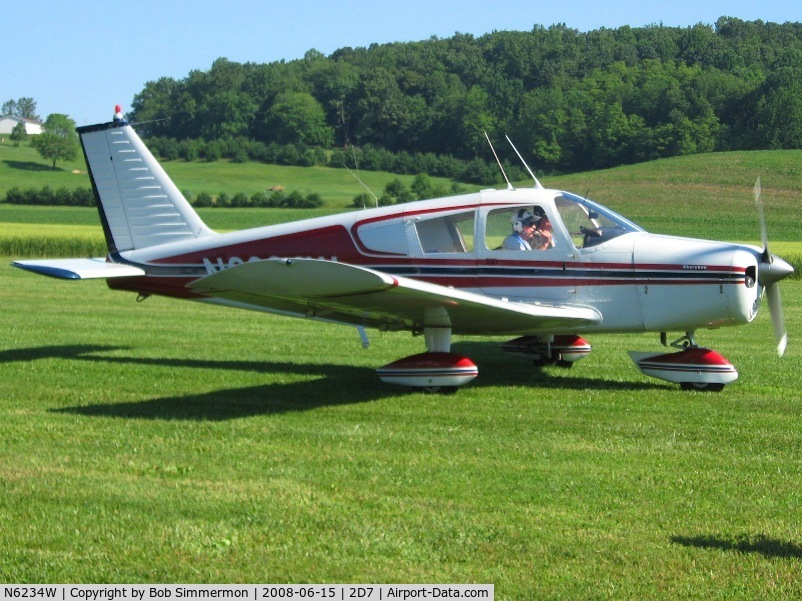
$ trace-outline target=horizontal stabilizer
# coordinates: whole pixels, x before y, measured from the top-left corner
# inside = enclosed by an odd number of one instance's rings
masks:
[[[12,262],[13,266],[29,271],[54,278],[79,280],[86,279],[102,279],[140,276],[145,275],[145,271],[133,266],[108,262],[103,258],[87,258],[85,259],[21,260]]]

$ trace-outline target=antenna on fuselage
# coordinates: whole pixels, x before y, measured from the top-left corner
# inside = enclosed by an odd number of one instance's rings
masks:
[[[520,160],[534,181],[536,189],[543,189],[542,185],[537,178],[513,143],[509,137],[510,136],[505,135],[508,142],[513,149]]]
[[[487,133],[488,132],[483,132],[493,153],[498,165],[507,184],[507,189],[510,190],[514,189],[507,176],[505,171],[499,158]]]
[[[375,194],[371,191],[369,187],[362,181],[356,173],[355,173],[343,163],[343,167],[357,180],[374,199],[377,209],[379,206],[379,201]],[[355,167],[358,171],[358,165],[356,160],[356,156],[352,145],[351,147],[352,151],[352,155],[354,159]],[[363,199],[363,210],[366,209]]]

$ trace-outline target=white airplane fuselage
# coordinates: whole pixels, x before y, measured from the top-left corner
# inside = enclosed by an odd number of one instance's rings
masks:
[[[271,259],[312,258],[363,266],[383,272],[517,302],[530,303],[565,303],[593,308],[600,313],[602,320],[579,330],[590,332],[638,331],[682,331],[742,324],[752,321],[757,314],[760,290],[755,281],[761,249],[752,246],[650,234],[623,220],[630,230],[596,244],[579,248],[564,222],[554,199],[577,198],[560,191],[540,189],[491,190],[451,198],[411,203],[240,231],[120,253],[120,259],[145,268],[147,277],[109,281],[112,287],[147,294],[192,297],[185,286],[195,279],[249,262]],[[490,214],[535,206],[543,210],[553,225],[555,246],[544,250],[505,250],[487,246]],[[457,215],[466,229],[432,233],[446,242],[447,248],[425,248],[428,223],[433,231]],[[458,333],[484,333],[480,323],[453,332]],[[459,230],[462,240],[444,239]]]

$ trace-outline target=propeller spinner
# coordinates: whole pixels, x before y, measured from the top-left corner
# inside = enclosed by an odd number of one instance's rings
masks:
[[[758,282],[764,288],[767,298],[777,344],[777,351],[779,356],[783,356],[787,345],[787,333],[785,327],[780,293],[777,283],[792,274],[794,270],[792,266],[784,260],[770,253],[768,247],[768,238],[764,212],[764,207],[761,195],[761,187],[760,178],[758,178],[754,188],[754,198],[759,217],[763,250],[759,267]]]

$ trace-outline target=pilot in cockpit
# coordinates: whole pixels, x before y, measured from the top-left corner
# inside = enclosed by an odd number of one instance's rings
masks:
[[[549,220],[544,214],[536,215],[527,209],[519,209],[512,218],[513,233],[506,237],[501,248],[508,250],[544,250],[554,246],[553,235],[553,229]]]
[[[511,250],[532,250],[531,242],[535,232],[535,218],[531,211],[524,209],[519,209],[512,218],[512,225],[513,233],[506,237],[502,244],[502,249]]]

